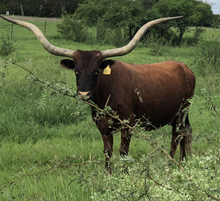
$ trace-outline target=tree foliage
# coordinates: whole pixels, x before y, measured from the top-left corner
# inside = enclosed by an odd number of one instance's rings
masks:
[[[87,38],[87,30],[84,25],[81,21],[75,19],[75,15],[71,15],[66,13],[65,14],[63,17],[62,23],[61,23],[57,25],[58,29],[58,33],[59,32],[67,39],[79,42],[85,42]]]
[[[61,17],[65,10],[69,13],[73,14],[77,8],[78,3],[82,2],[84,0],[73,0],[75,1],[67,0],[36,0],[38,1],[32,0],[0,0],[0,13],[5,14],[8,10],[10,14],[21,15],[23,10],[24,15],[29,16],[51,17]]]
[[[220,15],[214,15],[213,26],[213,27],[218,28],[220,27]]]
[[[109,36],[115,38],[112,40],[120,40],[126,42],[131,39],[140,27],[149,21],[162,17],[183,16],[185,17],[180,20],[176,20],[160,24],[150,30],[150,33],[154,35],[155,38],[163,38],[167,41],[172,41],[173,44],[181,44],[183,36],[190,27],[194,26],[198,27],[203,26],[216,26],[217,18],[214,18],[210,5],[206,2],[195,0],[114,0],[73,0],[75,1],[67,0],[40,0],[36,1],[32,0],[1,0],[0,13],[4,13],[8,11],[12,14],[16,14],[20,15],[23,11],[25,15],[30,16],[53,17],[61,17],[65,12],[73,15],[70,21],[76,20],[77,22],[71,22],[77,25],[78,21],[82,22],[79,29],[84,23],[86,27],[91,27],[96,28],[96,40],[101,41],[106,40]],[[58,26],[66,31],[71,33],[71,29],[66,28],[71,26],[63,24],[63,26]],[[173,31],[173,27],[177,28],[177,31]],[[60,32],[65,33],[61,29]]]
[[[134,31],[137,27],[139,27],[142,22],[148,20],[146,19],[147,17],[146,10],[144,10],[142,6],[141,1],[125,0],[116,0],[108,1],[110,0],[95,1],[87,0],[85,4],[80,4],[77,10],[77,15],[80,19],[84,21],[87,26],[96,26],[98,29],[100,24],[102,25],[101,29],[108,29],[121,31],[121,28],[125,28],[125,29],[129,30],[129,34],[125,34],[125,37],[128,37],[130,40],[133,35]]]
[[[211,24],[213,20],[213,14],[210,5],[201,1],[191,0],[177,0],[179,1],[173,0],[160,0],[155,6],[163,16],[171,16],[169,17],[176,16],[181,16],[185,17],[180,20],[176,21],[176,28],[178,29],[179,33],[178,40],[178,44],[180,44],[183,36],[186,31],[187,31],[189,27],[196,26],[196,27],[201,26],[211,26]]]
[[[195,26],[197,27],[202,26],[211,26],[213,21],[213,14],[210,5],[201,1],[193,0],[140,0],[86,0],[78,6],[76,11],[75,20],[79,20],[84,22],[87,27],[96,27],[97,31],[97,39],[103,39],[107,31],[116,34],[119,39],[127,41],[131,39],[140,27],[149,21],[162,17],[185,16],[182,19],[160,24],[149,31],[153,34],[155,38],[163,38],[167,41],[172,41],[172,44],[180,44],[183,36],[190,27]],[[173,31],[173,27],[176,27],[178,31]],[[201,33],[198,30],[197,33]]]
[[[76,11],[76,20],[80,20],[84,22],[86,26],[91,27],[97,27],[97,39],[103,39],[106,32],[110,32],[116,34],[117,34],[117,38],[127,41],[131,39],[140,27],[147,22],[158,17],[158,12],[151,7],[159,0],[140,0],[136,1],[132,0],[103,0],[99,1],[93,0],[87,0],[79,5]]]

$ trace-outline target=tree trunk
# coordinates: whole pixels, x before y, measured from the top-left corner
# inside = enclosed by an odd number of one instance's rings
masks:
[[[96,39],[97,41],[100,37],[100,27],[98,23],[97,22],[96,35]]]
[[[24,16],[23,5],[22,6],[22,1],[20,1],[21,14],[23,16]]]
[[[61,5],[61,12],[62,16],[60,17],[62,17],[66,7],[66,5],[62,4]]]
[[[185,31],[185,29],[183,30],[184,29],[180,29],[180,32],[178,42],[178,44],[179,46],[182,40],[183,35]]]
[[[132,27],[130,25],[129,27],[129,41],[133,38],[132,31]]]
[[[122,37],[121,27],[117,27],[116,29],[116,33],[118,37],[119,41],[123,38]]]
[[[102,18],[98,18],[97,21],[97,23],[96,28],[97,26],[96,31],[96,40],[100,42],[104,40],[106,32],[105,26],[102,20],[100,19]]]

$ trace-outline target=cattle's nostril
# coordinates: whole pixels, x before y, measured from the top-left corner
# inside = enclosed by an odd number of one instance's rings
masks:
[[[80,96],[85,99],[89,99],[90,97],[90,92],[83,92],[79,91],[78,94]]]

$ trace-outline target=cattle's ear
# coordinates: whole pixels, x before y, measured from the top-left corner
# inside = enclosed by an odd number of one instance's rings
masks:
[[[64,59],[60,61],[60,64],[64,67],[68,69],[74,69],[74,62],[72,60],[66,59]]]
[[[101,65],[100,68],[101,69],[105,69],[107,66],[111,67],[115,62],[112,60],[104,60]]]

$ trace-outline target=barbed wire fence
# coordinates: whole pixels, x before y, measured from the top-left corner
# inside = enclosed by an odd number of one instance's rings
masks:
[[[62,19],[60,18],[46,18],[32,17],[12,16],[7,16],[7,17],[12,19],[26,21],[31,23],[37,26],[42,32],[45,36],[53,38],[54,38],[60,35],[59,34],[57,30],[57,24],[60,23],[61,23]],[[26,39],[29,39],[36,38],[36,36],[30,32],[30,31],[19,26],[8,22],[0,18],[0,24],[2,28],[1,33],[6,35],[10,36],[11,39],[14,39],[16,36],[23,37]]]

